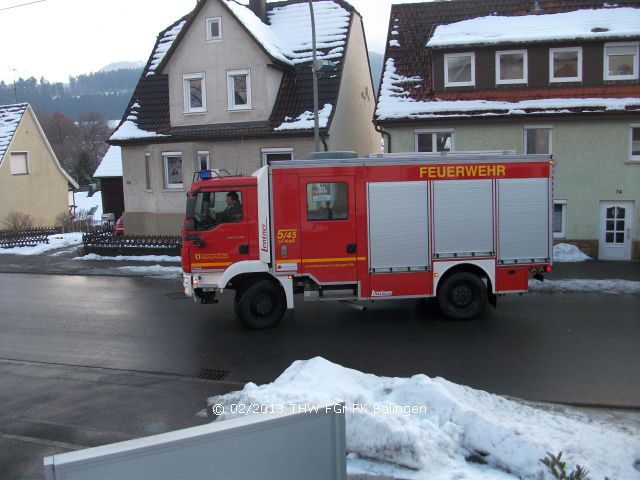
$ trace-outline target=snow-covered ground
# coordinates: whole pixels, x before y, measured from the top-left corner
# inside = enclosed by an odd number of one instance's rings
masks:
[[[128,273],[132,273],[143,276],[158,278],[171,279],[175,280],[182,275],[182,268],[179,267],[156,265],[150,266],[129,266],[117,267],[117,269]]]
[[[70,233],[52,235],[48,237],[49,243],[47,244],[39,244],[35,246],[29,247],[0,248],[0,254],[29,255],[35,255],[71,246],[82,245],[82,232],[74,232]]]
[[[145,262],[180,262],[182,258],[178,256],[158,255],[140,255],[136,256],[132,255],[120,256],[103,256],[95,254],[88,254],[83,256],[74,258],[73,260],[86,261],[90,260],[95,261],[122,261]]]
[[[552,478],[540,461],[549,452],[555,454],[562,452],[569,471],[578,464],[588,469],[592,479],[640,479],[640,425],[608,422],[569,408],[553,409],[533,406],[452,383],[444,379],[417,375],[410,378],[394,378],[380,377],[345,368],[317,356],[308,361],[295,361],[274,383],[258,386],[250,382],[241,391],[210,398],[209,403],[214,410],[224,411],[218,422],[238,415],[232,406],[261,405],[266,411],[299,411],[324,407],[328,404],[345,402],[346,428],[349,473],[387,476],[406,479],[450,480],[456,479],[491,480],[519,479],[544,480]],[[476,463],[479,458],[487,464]]]
[[[101,221],[101,217],[103,212],[102,201],[102,197],[100,191],[96,191],[91,197],[88,196],[88,192],[74,192],[74,198],[76,206],[76,212],[78,213],[81,211],[85,212],[89,212],[93,207],[98,207],[94,213],[92,217],[95,221]]]

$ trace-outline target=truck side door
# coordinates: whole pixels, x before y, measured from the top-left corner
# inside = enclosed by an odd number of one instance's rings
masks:
[[[358,246],[356,232],[356,216],[354,182],[354,176],[330,176],[312,176],[300,178],[300,235],[302,272],[312,276],[320,283],[356,283],[358,254],[366,258],[366,246]]]
[[[257,245],[251,245],[250,225],[255,226],[255,213],[249,208],[252,203],[250,192],[243,188],[229,190],[213,191],[201,191],[196,193],[196,210],[194,218],[194,229],[188,232],[191,238],[196,238],[190,249],[192,271],[217,270],[223,270],[233,263],[257,257]]]

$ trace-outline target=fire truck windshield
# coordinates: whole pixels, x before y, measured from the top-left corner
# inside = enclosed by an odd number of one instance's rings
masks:
[[[196,197],[194,219],[194,224],[195,230],[208,230],[213,228],[222,223],[233,222],[240,222],[243,218],[242,193],[238,191],[219,191],[215,192],[197,192]]]

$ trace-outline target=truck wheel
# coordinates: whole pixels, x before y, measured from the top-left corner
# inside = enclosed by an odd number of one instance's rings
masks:
[[[438,305],[440,310],[446,317],[456,320],[466,320],[475,318],[479,316],[487,304],[487,289],[484,283],[477,275],[467,272],[459,272],[453,274],[445,279],[438,292]]]
[[[235,310],[240,319],[249,327],[253,329],[266,329],[275,326],[283,316],[286,310],[286,298],[284,292],[280,286],[269,280],[260,280],[245,287],[237,294],[235,302]]]

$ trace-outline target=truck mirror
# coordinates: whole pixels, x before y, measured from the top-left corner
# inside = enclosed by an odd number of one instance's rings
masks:
[[[191,197],[187,197],[186,212],[186,216],[187,218],[191,218],[195,216],[196,202],[196,197],[192,196]]]

